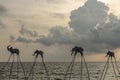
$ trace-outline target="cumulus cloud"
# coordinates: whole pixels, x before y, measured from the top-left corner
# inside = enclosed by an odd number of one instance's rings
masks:
[[[11,35],[9,36],[11,44],[13,42],[15,42],[15,37]]]
[[[54,45],[56,43],[60,44],[64,44],[80,45],[84,47],[87,51],[96,52],[100,52],[105,50],[106,49],[113,49],[118,48],[120,47],[119,38],[120,40],[119,31],[120,26],[119,20],[116,16],[112,14],[108,14],[109,8],[103,3],[96,0],[89,0],[83,5],[85,6],[80,7],[77,9],[72,11],[71,13],[69,25],[71,26],[69,27],[73,29],[72,30],[71,32],[69,29],[62,27],[55,27],[51,29],[49,34],[48,35],[48,36],[38,39],[37,42],[40,42],[46,45]]]
[[[119,32],[120,34],[119,29],[120,31],[120,25],[119,27],[120,23],[120,20],[118,19],[117,18],[115,15],[111,14],[108,16],[109,21],[106,23],[104,23],[104,26],[100,27],[102,26],[99,26],[98,29],[96,29],[96,31],[98,35],[98,39],[101,39],[98,41],[101,41],[101,43],[107,44],[109,48],[119,48],[120,46],[119,40],[120,38]],[[102,22],[101,25],[103,25],[103,24]],[[91,34],[93,35],[97,34],[95,33],[96,34]]]
[[[19,33],[21,34],[17,37],[13,36],[15,35],[10,35],[9,38],[10,38],[10,42],[16,42],[29,43],[33,43],[34,41],[37,37],[41,37],[42,36],[37,34],[39,33],[34,30],[27,29],[23,24],[20,28]]]
[[[54,13],[50,14],[52,17],[57,18],[64,19],[65,18],[65,14],[59,13]]]
[[[46,0],[47,3],[55,4],[60,3],[62,4],[68,2],[65,0]]]
[[[57,26],[52,28],[48,31],[51,32],[47,35],[49,36],[45,36],[36,40],[36,42],[40,42],[48,46],[58,43],[59,44],[69,44],[74,43],[72,42],[76,40],[76,34],[72,33],[73,32],[68,29],[68,28],[60,26]]]
[[[28,30],[28,29],[23,26],[25,25],[22,25],[20,30],[19,31],[21,35],[26,35],[32,37],[38,37],[38,33],[36,31]]]
[[[4,19],[2,18],[8,16],[8,12],[9,13],[7,8],[1,5],[0,6],[0,29],[1,29],[5,28],[5,24],[2,19]]]
[[[0,22],[0,27],[1,29],[5,28],[5,24],[1,21]]]
[[[27,38],[25,37],[19,36],[16,40],[16,42],[29,43],[33,42],[32,39]]]
[[[8,11],[4,6],[0,5],[0,16],[4,16],[8,14]]]
[[[64,45],[79,45],[84,47],[85,49],[86,50],[90,52],[101,52],[105,50],[106,49],[115,49],[120,47],[119,38],[120,40],[120,34],[119,36],[120,30],[120,21],[116,16],[111,13],[112,14],[108,14],[109,10],[109,8],[103,3],[96,0],[88,0],[83,6],[78,8],[78,9],[72,11],[71,13],[69,25],[70,26],[69,28],[60,26],[56,26],[52,28],[49,30],[49,34],[47,36],[37,37],[33,39],[35,40],[27,38],[23,36],[16,39],[17,41],[22,42],[29,43],[27,42],[41,43],[47,46],[50,46],[55,44]],[[34,34],[33,30],[32,32],[28,30],[24,29],[24,27],[22,27],[20,31],[20,32],[22,35],[26,34],[31,36],[35,35]],[[72,30],[70,29],[71,27],[72,29]]]
[[[18,42],[23,43],[33,43],[33,39],[22,36],[14,37],[16,36],[11,35],[9,36],[10,40],[8,40],[12,43]]]
[[[71,13],[70,20],[69,24],[71,28],[74,28],[72,29],[76,31],[74,32],[81,33],[85,33],[89,31],[90,29],[94,29],[93,28],[96,24],[104,19],[108,14],[109,7],[108,9],[107,5],[106,7],[105,4],[96,0],[89,0],[83,5],[85,6],[80,7],[77,9],[72,11]]]

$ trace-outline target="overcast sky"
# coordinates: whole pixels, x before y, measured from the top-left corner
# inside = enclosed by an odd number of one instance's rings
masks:
[[[33,55],[32,57],[33,52],[37,49],[42,50],[44,51],[44,55],[45,61],[70,61],[72,57],[73,56],[70,56],[71,51],[70,53],[71,48],[75,46],[75,45],[84,47],[84,53],[87,61],[102,61],[106,60],[105,55],[105,53],[109,50],[114,51],[116,54],[119,61],[120,53],[120,41],[119,43],[120,37],[120,9],[119,0],[98,0],[100,1],[94,0],[0,0],[0,56],[0,61],[7,61],[7,60],[10,55],[11,54],[7,51],[6,46],[10,44],[12,46],[19,49],[20,50],[20,54],[22,61],[33,61]],[[79,56],[78,59],[76,60],[79,60]]]

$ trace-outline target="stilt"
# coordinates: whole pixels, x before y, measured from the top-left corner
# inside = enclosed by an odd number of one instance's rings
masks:
[[[103,80],[104,80],[108,71],[109,67],[109,62],[108,60],[105,70],[105,72],[103,72]],[[102,80],[102,77],[101,78]]]
[[[8,60],[5,64],[1,69],[0,72],[6,67],[6,64],[7,66],[12,56],[12,54],[11,54]]]
[[[72,75],[73,69],[75,62],[76,54],[79,52],[81,55],[81,60],[80,73],[80,80],[84,80],[83,75],[83,64],[84,64],[87,72],[87,76],[88,80],[90,80],[89,70],[88,69],[87,64],[84,57],[83,52],[84,51],[82,47],[77,47],[77,46],[73,48],[72,51],[71,56],[73,53],[74,52],[75,52],[72,60],[70,64],[67,69],[67,70],[65,74],[64,80],[72,80]],[[70,70],[70,74],[69,72]]]
[[[17,80],[19,79],[19,62],[18,64],[19,59],[17,55]]]
[[[9,67],[8,63],[12,63],[11,64],[9,72],[9,75],[4,77],[7,78],[7,76],[9,80],[12,80],[13,77],[11,76],[16,73],[13,72],[13,70],[14,68],[12,67],[17,66],[16,72],[17,72],[16,76],[16,80],[19,80],[20,79],[19,72],[20,69],[19,68],[21,63],[21,69],[23,70],[23,74],[24,78],[23,80],[27,80],[25,79],[26,77],[25,72],[23,67],[22,64],[18,58],[18,55],[17,58],[17,62],[15,62],[15,58],[14,54],[11,56],[12,58],[12,62],[5,62],[7,63],[3,66],[5,67],[2,67],[1,71],[0,69],[0,73],[5,70],[5,69]],[[0,77],[2,74],[6,74],[7,72],[6,70],[4,73],[0,74]],[[13,64],[16,63],[16,65]],[[9,59],[10,61],[11,58]],[[15,80],[15,75],[14,78]]]
[[[46,74],[47,76],[47,80],[50,80],[48,71],[43,59],[43,56],[42,58],[42,63],[45,69]]]
[[[30,80],[28,78],[30,78],[31,73],[32,75],[32,76],[31,80],[33,80],[34,73],[34,69],[37,57],[36,59],[36,56],[33,62],[33,64],[29,74],[28,73],[27,80]]]
[[[12,62],[10,70],[9,79],[10,80],[12,73],[14,60],[14,53],[13,56],[13,62]]]
[[[108,51],[106,56],[108,56],[108,58],[102,72],[100,78],[97,80],[105,80],[105,78],[109,68],[109,64],[111,60],[111,62],[113,70],[116,80],[118,80],[117,73],[117,72],[120,73],[119,70],[115,56],[114,52]],[[115,67],[116,65],[117,71],[116,73]],[[114,60],[115,63],[113,63],[113,58]],[[112,59],[110,59],[110,58],[111,58]]]
[[[22,64],[19,54],[19,50],[15,48],[13,48],[9,46],[7,48],[9,52],[10,50],[11,54],[8,60],[2,68],[1,67],[0,74],[0,80],[13,80],[13,79],[18,80],[22,80],[20,79],[25,80],[26,80],[26,74],[25,76],[24,66]],[[24,78],[19,76],[19,72],[22,72],[18,70],[20,70],[19,67],[21,67],[23,74]],[[9,71],[5,71],[7,68],[9,69],[7,70]],[[15,56],[16,57],[17,60],[15,60]],[[4,71],[4,72],[3,74],[2,71]],[[10,73],[7,75],[5,74]],[[9,61],[12,60],[12,62]],[[11,64],[10,66],[8,65]],[[11,67],[9,68],[7,67]],[[9,49],[9,47],[10,47],[10,48]],[[17,55],[15,55],[15,54],[16,54]],[[14,68],[15,67],[17,68]],[[3,77],[3,75],[4,75],[4,76]],[[3,78],[4,79],[2,79],[2,78]]]
[[[84,56],[81,58],[83,58],[85,65],[87,72],[88,76],[88,80],[90,80],[90,76],[89,72],[86,61],[85,60]]]
[[[116,74],[115,68],[111,57],[111,61],[113,69],[116,79],[117,80],[118,80],[118,78]]]
[[[38,55],[41,55],[42,61],[41,62],[42,64],[41,66],[38,67],[42,67],[42,66],[44,67],[45,73],[43,73],[44,74],[44,76],[46,76],[47,77],[47,80],[50,80],[50,78],[49,78],[49,74],[46,66],[44,62],[44,59],[43,59],[43,51],[39,51],[39,50],[37,50],[34,52],[33,56],[35,56],[33,63],[31,68],[29,74],[28,73],[27,80],[38,80],[36,79],[36,75],[37,75],[36,72],[34,70],[36,66],[37,60],[38,59]],[[39,74],[39,79],[42,78],[42,75],[41,74]],[[45,77],[44,77],[45,78]],[[44,80],[44,79],[43,80]],[[45,80],[46,80],[46,79]]]
[[[26,80],[26,76],[23,64],[22,64],[20,56],[18,56],[19,63],[21,66],[24,76],[24,80]]]
[[[117,64],[116,58],[114,57],[116,68],[117,66],[117,70],[119,73],[120,75],[120,71]]]
[[[81,57],[81,76],[80,80],[82,80],[82,74],[83,68],[82,70],[83,66],[83,59]]]

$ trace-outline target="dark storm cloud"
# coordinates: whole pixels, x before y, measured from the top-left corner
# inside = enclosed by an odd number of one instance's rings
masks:
[[[25,25],[22,25],[20,30],[18,31],[22,34],[20,35],[26,35],[32,37],[38,37],[38,33],[36,31],[28,30],[28,29],[23,26]]]

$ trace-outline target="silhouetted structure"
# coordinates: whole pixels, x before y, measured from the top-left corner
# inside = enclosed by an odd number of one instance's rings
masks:
[[[40,50],[36,50],[33,55],[34,56],[35,56],[32,67],[29,74],[28,75],[27,80],[35,80],[40,79],[43,80],[41,79],[45,80],[48,79],[46,80],[50,80],[48,71],[46,66],[44,62],[43,56],[44,52]],[[38,66],[41,67],[43,66],[45,71],[45,73],[41,71],[42,72],[37,72],[39,73],[43,73],[39,75],[39,78],[36,78],[36,75],[34,70],[37,63],[37,59],[39,55],[41,56],[42,60],[42,66]],[[47,76],[45,77],[44,75],[44,77],[40,75],[45,74]],[[40,69],[37,70],[40,71]]]
[[[7,47],[7,49],[12,55],[16,54],[19,55],[19,49],[11,47],[9,44]]]
[[[104,80],[105,78],[109,67],[110,59],[111,58],[112,67],[116,78],[118,80],[118,78],[115,68],[115,67],[116,64],[116,66],[118,73],[120,73],[117,63],[116,59],[115,54],[114,52],[109,51],[106,53],[106,57],[108,57],[107,61],[104,67],[101,75],[99,79],[100,80]],[[113,58],[115,62],[115,66],[114,64],[113,62]]]
[[[41,51],[37,50],[36,50],[33,55],[33,57],[34,55],[37,59],[38,55],[41,55],[42,60],[43,58],[43,56],[44,52],[40,50]]]
[[[82,76],[83,76],[83,64],[85,64],[86,69],[88,77],[87,75],[87,79],[90,80],[90,77],[88,69],[87,64],[84,57],[83,53],[84,49],[81,47],[76,46],[73,48],[72,48],[71,52],[72,51],[71,55],[73,55],[73,58],[70,64],[67,69],[64,80],[72,80],[72,75],[71,77],[73,69],[75,61],[75,60],[77,53],[80,53],[81,57],[81,64],[80,69],[81,67],[80,71],[81,69],[80,73],[81,75],[80,76],[80,80],[84,80]],[[69,72],[70,72],[70,73],[69,74]]]
[[[19,54],[20,53],[19,50],[20,49],[14,48],[9,45],[8,47],[7,45],[7,49],[11,54],[8,60],[2,68],[1,67],[0,74],[0,80],[6,80],[10,79],[8,80],[13,80],[14,79],[19,80],[20,79],[20,75],[21,73],[19,72],[22,72],[18,70],[20,70],[20,65],[21,67],[21,68],[23,71],[23,76],[24,76],[22,80],[25,80],[26,76],[25,74],[24,67],[22,64]],[[10,70],[7,72],[3,70],[5,70],[9,67],[9,63],[11,63]],[[17,61],[16,63],[14,57],[15,59],[15,57],[15,53],[17,57]],[[13,57],[12,62],[10,62],[11,57]],[[11,72],[6,76],[5,76],[8,72]],[[13,70],[15,66],[16,70],[13,71]],[[9,78],[7,79],[5,78]],[[14,64],[15,64],[15,65],[14,66]],[[16,73],[15,74],[15,72],[16,72]],[[14,75],[14,76],[13,77],[13,75]],[[6,73],[6,74],[5,74],[5,73]]]
[[[76,47],[72,48],[72,51],[71,56],[74,52],[74,56],[76,56],[77,52],[78,53],[82,54],[80,55],[83,56],[83,51],[85,50],[81,47],[74,46]]]

